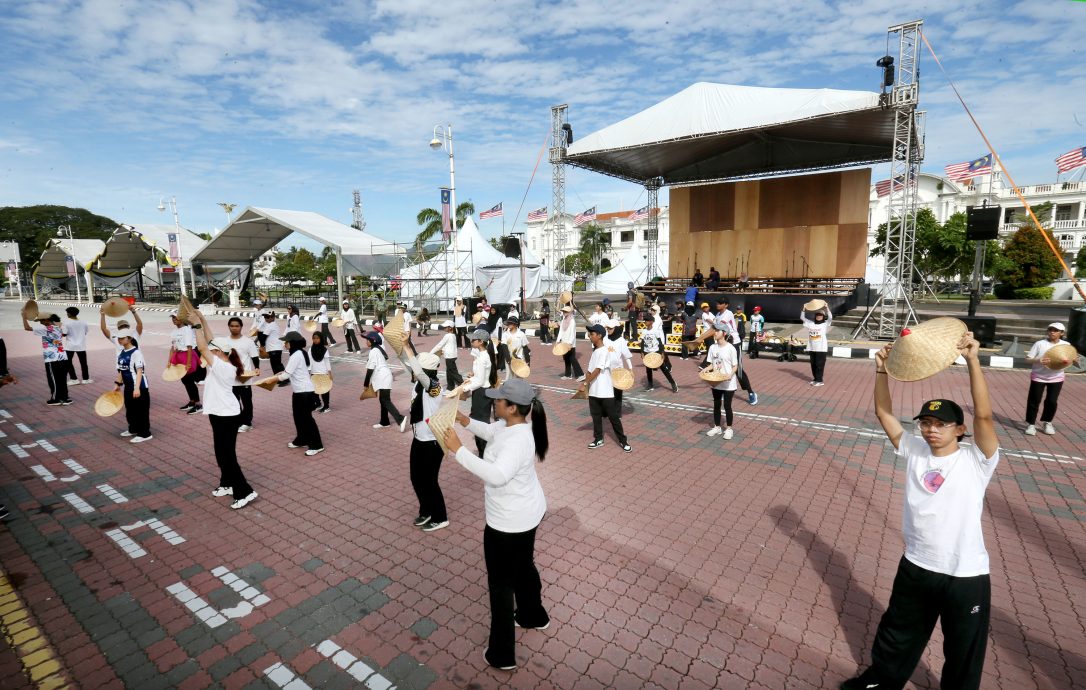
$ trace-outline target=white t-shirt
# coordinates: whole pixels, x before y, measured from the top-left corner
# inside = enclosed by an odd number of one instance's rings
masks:
[[[726,309],[717,315],[714,321],[714,329],[727,333],[729,342],[734,344],[740,341],[734,315],[730,309]]]
[[[464,314],[466,313],[466,309],[463,304],[454,306],[454,327],[459,328],[467,327],[467,322]]]
[[[316,318],[316,322],[320,324],[329,323],[329,320],[327,314],[327,306],[325,303],[321,303],[319,307],[318,313]]]
[[[615,340],[607,339],[605,343],[609,351],[610,359],[610,368],[614,369],[626,367],[626,362],[632,361],[632,354],[628,347],[628,343],[622,336]]]
[[[1065,380],[1065,372],[1062,370],[1056,371],[1046,367],[1038,361],[1035,361],[1032,365],[1030,380],[1045,383],[1053,383]],[[1060,339],[1057,343],[1053,343],[1046,339],[1042,339],[1034,343],[1027,355],[1028,358],[1038,360],[1043,357],[1048,350],[1059,344],[1067,344],[1066,340]]]
[[[171,334],[171,344],[174,349],[179,352],[184,352],[187,348],[196,348],[196,341],[195,334],[191,326],[185,325],[173,330]]]
[[[285,327],[283,334],[284,335],[291,332],[300,332],[300,316],[296,314],[287,316]]]
[[[323,359],[318,362],[310,352],[310,374],[327,374],[331,372],[331,359],[330,352],[326,350]]]
[[[290,356],[288,360],[283,373],[287,374],[293,392],[298,393],[313,392],[314,388],[309,371],[306,365],[305,358],[301,350],[295,350]]]
[[[377,348],[371,348],[367,360],[367,369],[373,371],[370,382],[374,390],[380,390],[391,389],[392,385],[392,371],[388,364],[387,360]]]
[[[477,457],[464,445],[455,454],[456,461],[484,481],[486,524],[494,529],[508,534],[525,532],[538,526],[546,511],[546,500],[535,469],[535,443],[530,422],[507,427],[504,420],[489,424],[472,419],[466,428],[470,433],[488,442],[481,458]]]
[[[593,350],[587,369],[588,373],[599,369],[599,374],[590,384],[588,393],[590,397],[605,398],[614,398],[614,392],[610,369],[610,362],[611,354],[609,350],[609,341],[605,340],[602,346]]]
[[[242,335],[237,338],[229,337],[229,341],[241,359],[244,368],[248,368],[252,366],[252,360],[259,357],[259,349],[253,339],[244,335]],[[240,385],[236,383],[233,385]]]
[[[807,331],[808,341],[807,351],[812,352],[828,352],[828,340],[827,336],[828,330],[832,321],[832,316],[828,316],[820,323],[806,318],[805,314],[801,311],[801,319],[804,327]]]
[[[501,342],[507,346],[512,356],[516,358],[523,359],[524,356],[523,349],[529,346],[527,336],[519,328],[514,332],[508,330],[502,333]]]
[[[349,308],[340,311],[340,317],[344,322],[344,328],[348,330],[354,330],[357,320],[353,309]]]
[[[738,358],[736,349],[730,345],[721,345],[715,342],[709,347],[707,357],[708,361],[715,369],[723,371],[730,371],[734,374],[730,379],[714,384],[713,388],[717,390],[737,390],[737,381],[738,377],[734,375],[737,371],[738,365]]]
[[[901,437],[897,454],[907,460],[903,530],[906,548],[905,557],[916,565],[934,572],[960,577],[970,577],[989,573],[989,557],[984,545],[981,521],[985,491],[999,461],[999,450],[990,458],[985,458],[983,452],[974,445],[960,446],[958,452],[942,457],[933,457],[930,448],[922,438],[906,431]]]
[[[264,348],[268,352],[279,351],[283,351],[283,341],[280,340],[280,328],[278,322],[274,321],[262,323],[260,331],[267,336]]]
[[[491,363],[488,351],[472,348],[471,353],[473,358],[471,378],[465,383],[465,390],[485,389],[490,387],[490,381]]]
[[[446,333],[442,338],[429,352],[434,353],[441,349],[443,359],[455,359],[457,356],[457,351],[455,335],[451,333]]]
[[[589,323],[593,325],[601,325],[610,320],[610,317],[606,313],[601,311],[592,313],[588,318]]]
[[[63,328],[66,338],[66,351],[86,351],[86,338],[88,330],[88,323],[78,320],[69,320],[64,323]]]
[[[564,342],[573,345],[575,344],[576,332],[575,321],[572,312],[564,316],[560,324],[557,339],[558,342]]]
[[[203,414],[229,417],[240,415],[241,411],[240,403],[232,391],[232,387],[238,383],[234,365],[221,359],[217,355],[211,354],[212,364],[207,370],[203,398]]]

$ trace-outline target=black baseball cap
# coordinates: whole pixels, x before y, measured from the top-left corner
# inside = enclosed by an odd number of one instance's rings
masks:
[[[605,336],[607,335],[607,331],[602,325],[598,324],[592,324],[587,328],[587,332],[597,333],[598,335]]]
[[[962,409],[958,404],[951,400],[943,399],[936,399],[923,403],[920,412],[912,419],[918,419],[922,417],[931,417],[948,422],[952,422],[958,425],[964,424],[964,413]]]

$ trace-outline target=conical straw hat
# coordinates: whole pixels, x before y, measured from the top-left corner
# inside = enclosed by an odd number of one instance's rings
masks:
[[[187,296],[181,294],[177,317],[182,324],[188,324],[195,311],[195,309]]]
[[[886,362],[886,372],[893,378],[900,381],[918,381],[929,377],[950,367],[960,354],[958,344],[962,336],[968,329],[962,321],[952,317],[939,317],[903,330],[901,335],[895,342]]]
[[[318,324],[314,321],[306,321],[302,326],[307,332],[312,333],[317,330]]]
[[[254,384],[269,391],[273,391],[277,386],[279,382],[278,376],[273,376],[265,378],[259,381]]]
[[[567,290],[561,293],[559,298],[560,304],[565,305],[572,301],[573,295],[571,291]]]
[[[472,323],[476,325],[483,319],[483,312],[476,312],[472,317]]]
[[[31,298],[25,304],[22,310],[24,317],[29,321],[37,320],[39,309],[37,302]]]
[[[168,366],[163,370],[162,379],[167,382],[174,382],[179,381],[187,374],[187,367],[183,364],[173,364]]]
[[[108,316],[115,318],[122,316],[129,311],[129,305],[127,301],[119,297],[112,297],[102,303],[101,311]]]
[[[239,376],[236,378],[247,381],[259,375],[259,371],[255,370],[246,370]]]
[[[124,397],[122,392],[113,390],[104,393],[96,400],[94,408],[95,413],[99,416],[106,417],[114,415],[124,407]]]
[[[631,389],[635,382],[634,376],[631,370],[624,368],[620,368],[612,370],[612,386],[616,389],[625,391]]]
[[[328,393],[333,387],[333,382],[331,376],[328,374],[317,373],[319,374],[312,374],[311,379],[313,383],[315,392],[318,394]]]
[[[572,395],[570,399],[575,400],[582,400],[588,398],[588,393],[587,388],[583,389],[579,389]]]
[[[1042,356],[1048,360],[1046,368],[1056,371],[1060,371],[1074,363],[1078,360],[1079,354],[1074,346],[1069,344],[1060,344],[1052,347]]]
[[[653,369],[659,368],[664,362],[663,356],[657,352],[644,355],[643,360],[644,365],[648,368]]]
[[[345,323],[344,319],[338,317],[332,320],[332,325],[337,328],[342,328]]]
[[[267,351],[264,346],[259,346],[258,354],[260,359],[269,359],[269,355]]]
[[[810,312],[817,311],[825,308],[827,304],[824,300],[820,299],[812,299],[803,305],[803,310]]]
[[[458,403],[456,399],[445,399],[434,414],[426,420],[427,425],[435,437],[444,453],[448,451],[444,439],[446,433],[452,426],[456,419],[458,408]]]
[[[531,373],[530,366],[522,359],[514,358],[510,360],[509,365],[510,369],[515,376],[519,378],[525,379],[529,378]]]
[[[373,389],[372,385],[367,385],[364,389],[359,398],[359,400],[365,400],[378,397],[378,393]]]
[[[728,380],[732,378],[733,374],[731,371],[723,371],[712,369],[708,369],[699,373],[699,378],[702,380],[712,384],[720,383]]]
[[[569,343],[563,342],[559,342],[554,345],[552,349],[552,353],[557,356],[563,356],[573,348]]]
[[[405,322],[403,313],[401,312],[393,317],[386,325],[382,333],[383,338],[392,348],[397,355],[401,355],[403,351],[404,331],[404,326]]]

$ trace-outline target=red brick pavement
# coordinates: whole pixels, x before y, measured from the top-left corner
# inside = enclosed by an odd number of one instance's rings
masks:
[[[402,687],[832,688],[864,662],[903,547],[900,533],[902,472],[875,426],[870,403],[871,363],[830,359],[823,389],[809,388],[806,363],[750,362],[748,371],[762,399],[756,408],[738,400],[735,439],[708,438],[710,396],[689,362],[674,361],[681,391],[631,392],[634,409],[623,417],[635,452],[624,455],[613,441],[593,452],[586,403],[567,399],[573,383],[559,380],[559,361],[538,347],[532,381],[546,386],[552,453],[539,469],[550,509],[538,535],[537,560],[553,625],[548,631],[519,631],[517,672],[490,671],[481,660],[489,621],[482,553],[482,486],[449,459],[441,477],[453,525],[427,535],[410,526],[416,507],[406,468],[410,435],[369,428],[379,415],[374,401],[357,401],[363,370],[336,347],[333,413],[317,416],[328,451],[310,460],[284,446],[292,435],[288,392],[255,390],[256,430],[238,437],[239,456],[261,498],[241,512],[208,495],[217,480],[207,420],[178,413],[183,388],[159,379],[167,339],[151,325],[142,345],[152,366],[153,441],[136,447],[116,437],[124,420],[95,418],[92,399],[108,386],[109,345],[91,340],[95,385],[73,388],[74,407],[48,408],[37,345],[27,333],[5,332],[12,369],[22,380],[0,391],[0,407],[12,415],[0,422],[0,493],[15,515],[0,532],[2,562],[74,680],[86,688],[120,687],[123,679],[142,687],[270,687],[263,670],[280,661],[311,686],[343,686],[351,678],[317,651],[306,621],[334,624],[328,639]],[[1086,687],[1085,433],[1074,425],[1086,408],[1082,377],[1064,386],[1057,436],[1024,437],[1019,428],[1028,373],[988,370],[1005,453],[988,493],[984,532],[992,561],[993,619],[984,686],[993,688]],[[271,601],[213,632],[164,588],[180,581],[221,610],[241,602],[210,572],[221,564],[244,577]],[[969,400],[964,371],[954,370],[922,383],[893,386],[896,408],[903,419],[930,396]],[[187,540],[173,547],[146,529],[128,533],[148,554],[132,560],[105,534],[119,523],[156,517]],[[916,687],[937,687],[942,650],[938,630],[913,679]],[[90,472],[70,482],[44,482],[30,467],[40,463],[58,477],[70,475],[63,458],[73,458]],[[48,439],[59,452],[31,446],[23,459],[2,446],[29,443]],[[80,515],[60,495],[73,491],[96,510]],[[115,505],[94,487],[105,482],[131,499]],[[406,410],[407,378],[399,373],[393,398]],[[6,649],[0,669],[14,668]],[[125,629],[109,635],[111,619]]]

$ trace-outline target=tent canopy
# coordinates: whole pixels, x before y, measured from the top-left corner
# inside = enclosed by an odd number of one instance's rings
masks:
[[[607,271],[597,276],[595,280],[595,290],[605,294],[624,294],[627,290],[627,283],[633,282],[636,286],[643,284],[651,277],[647,275],[647,261],[644,251],[636,242],[630,246],[619,260]]]
[[[66,262],[66,257],[71,249],[77,266],[77,272],[87,270],[103,249],[106,243],[96,239],[75,239],[70,244],[68,239],[50,239],[46,249],[42,252],[34,275],[46,278],[61,279],[69,277]]]
[[[169,259],[169,246],[168,235],[177,232],[174,225],[141,225],[123,227],[115,231],[98,257],[92,272],[100,276],[118,277],[128,275],[140,270],[159,255],[173,265],[178,265]],[[201,248],[205,241],[190,231],[182,228],[178,238],[184,264],[191,264],[191,256]]]
[[[647,109],[578,140],[567,149],[567,163],[643,184],[653,178],[663,178],[663,185],[679,185],[870,164],[890,160],[893,139],[894,109],[880,107],[880,93],[823,89],[766,88],[699,82]]]
[[[405,297],[416,298],[427,296],[438,297],[444,303],[457,297],[473,295],[476,283],[474,272],[477,267],[502,264],[505,257],[483,237],[472,217],[468,216],[458,230],[455,245],[451,242],[439,253],[427,260],[408,267],[401,272],[404,282],[400,294]],[[459,286],[456,278],[459,272]]]

